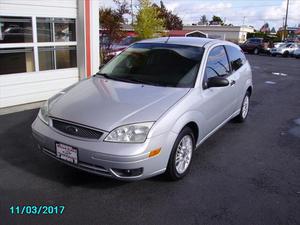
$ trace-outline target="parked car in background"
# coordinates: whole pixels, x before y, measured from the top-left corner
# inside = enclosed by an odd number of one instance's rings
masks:
[[[115,43],[113,44],[111,49],[109,53],[108,54],[109,57],[111,58],[119,54],[130,45],[137,41],[137,37],[133,36],[128,36],[124,38],[120,41],[121,42]]]
[[[272,47],[270,42],[265,40],[262,38],[249,38],[246,42],[240,45],[241,49],[245,52],[256,54],[256,55],[262,53],[269,54],[270,52],[270,48]]]
[[[294,49],[293,56],[296,58],[300,58],[300,47],[298,48],[295,50]]]
[[[273,56],[282,55],[280,56],[285,57],[292,56],[295,50],[299,48],[299,44],[297,43],[287,43],[282,45],[281,45],[277,48],[272,48],[270,51],[271,55]]]
[[[284,42],[276,42],[273,44],[273,48],[277,48],[288,43]]]
[[[249,63],[239,47],[230,42],[205,38],[183,37],[150,39],[135,43],[121,53],[104,66],[97,74],[62,91],[48,100],[40,110],[38,115],[32,126],[33,134],[38,143],[39,149],[48,155],[71,166],[93,173],[122,180],[139,180],[166,172],[171,179],[177,180],[185,176],[188,172],[191,164],[195,149],[228,121],[232,119],[241,122],[245,121],[248,114],[250,98],[252,91],[252,73]]]

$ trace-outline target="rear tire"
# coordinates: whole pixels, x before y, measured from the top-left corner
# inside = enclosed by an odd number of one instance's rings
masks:
[[[243,99],[243,101],[241,106],[239,115],[234,118],[235,121],[241,123],[245,121],[248,115],[250,103],[250,95],[249,91],[247,91]]]
[[[182,178],[189,172],[192,158],[193,152],[195,148],[195,140],[193,132],[190,127],[185,127],[179,134],[173,146],[170,156],[166,172],[166,174],[168,178],[174,181]]]
[[[288,51],[285,51],[282,56],[284,57],[288,57],[289,53]]]

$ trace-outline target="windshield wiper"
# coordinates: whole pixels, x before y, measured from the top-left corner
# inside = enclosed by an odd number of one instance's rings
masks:
[[[97,72],[96,75],[99,75],[104,77],[108,79],[112,79],[111,76],[110,76],[105,73]]]
[[[133,83],[137,83],[139,82],[135,81],[125,78],[116,76],[111,76],[105,73],[103,73],[97,72],[96,75],[99,75],[104,77],[105,78],[118,81],[129,82]]]
[[[168,86],[165,84],[159,83],[145,80],[139,79],[135,77],[129,76],[120,77],[118,76],[110,76],[105,73],[103,73],[97,72],[96,75],[99,75],[104,77],[104,78],[120,81],[134,83],[142,84],[146,84],[156,86]]]
[[[125,78],[129,80],[127,81],[132,81],[136,83],[145,84],[156,86],[168,86],[165,84],[159,83],[151,81],[139,79],[135,77],[129,76],[128,76]]]
[[[99,75],[104,77],[105,78],[113,80],[121,81],[125,81],[125,80],[119,77],[117,77],[111,76],[105,73],[103,73],[97,72],[96,75]]]

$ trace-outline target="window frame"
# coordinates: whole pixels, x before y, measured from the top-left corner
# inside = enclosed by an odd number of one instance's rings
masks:
[[[28,16],[22,15],[17,17],[30,17],[32,22],[32,34],[33,40],[32,42],[22,43],[8,43],[0,44],[0,49],[21,48],[26,48],[30,47],[33,48],[34,64],[34,71],[32,72],[23,72],[26,73],[34,73],[42,71],[47,71],[45,70],[40,70],[39,63],[38,47],[47,47],[68,46],[75,46],[77,51],[77,38],[76,39],[76,41],[60,42],[38,42],[37,33],[37,18],[41,18],[41,17],[42,16]],[[76,37],[77,37],[77,18],[75,17],[71,17],[65,16],[63,17],[55,17],[58,18],[62,18],[75,19],[75,27]],[[1,16],[8,17],[15,17],[14,15],[8,14],[1,14]],[[9,75],[18,74],[20,73],[8,73],[10,74],[6,74],[0,75],[0,76],[4,76]],[[46,70],[49,71],[60,70],[62,69],[52,69],[50,70]],[[72,69],[77,67],[71,67],[69,68],[64,68],[64,70],[67,69]],[[51,18],[51,16],[44,16],[43,18]],[[78,65],[77,58],[76,60],[76,64]]]
[[[209,56],[212,51],[216,48],[218,47],[222,47],[224,49],[227,61],[229,68],[228,74],[226,76],[222,76],[223,78],[227,78],[232,75],[232,71],[229,59],[229,57],[224,44],[221,44],[214,46],[210,49],[208,50],[207,55],[206,61],[204,66],[202,79],[202,83],[201,85],[203,90],[209,89],[206,86],[207,78],[206,80],[206,75],[205,73],[208,62]]]
[[[225,45],[224,46],[227,56],[228,60],[230,69],[230,74],[232,74],[237,71],[244,66],[247,60],[246,57],[241,50],[241,49],[234,47],[236,46],[228,45],[229,44]],[[243,65],[236,70],[233,70],[230,59],[229,54],[226,48],[227,47],[225,46],[234,48],[238,51],[240,51],[240,53],[244,55],[245,61],[244,63],[243,61]]]

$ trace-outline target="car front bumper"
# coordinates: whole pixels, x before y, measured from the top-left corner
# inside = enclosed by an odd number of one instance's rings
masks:
[[[46,154],[64,163],[82,170],[103,176],[110,177],[122,180],[139,180],[154,176],[165,172],[171,150],[177,136],[177,133],[169,132],[147,139],[144,143],[133,144],[125,143],[112,143],[103,141],[106,135],[95,141],[79,139],[62,134],[52,127],[47,125],[37,117],[32,126],[33,135],[37,143],[39,149]],[[75,164],[56,157],[56,143],[60,143],[74,147],[78,150],[78,162]],[[150,151],[161,148],[160,154],[149,158]],[[139,171],[139,175],[127,175],[122,171]]]

